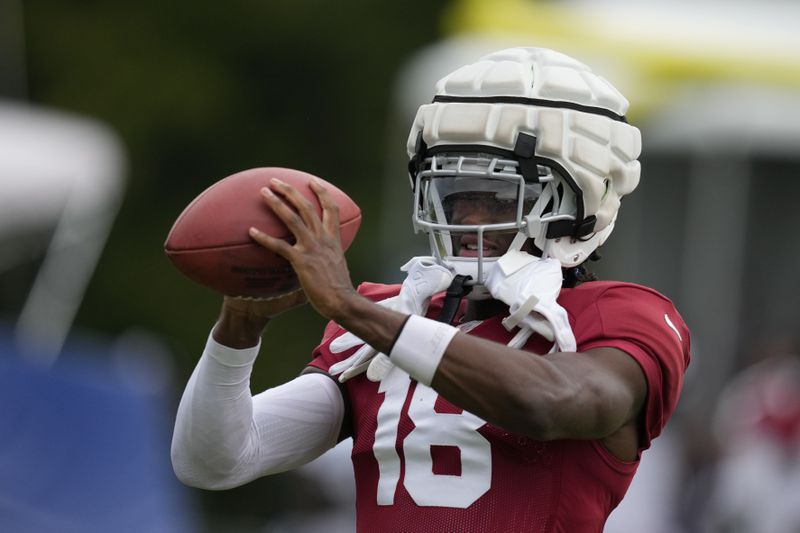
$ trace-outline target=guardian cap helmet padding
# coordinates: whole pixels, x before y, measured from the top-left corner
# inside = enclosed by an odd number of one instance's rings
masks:
[[[552,50],[539,48],[514,48],[493,53],[446,76],[437,83],[434,101],[419,108],[408,139],[409,169],[415,194],[414,227],[429,234],[433,254],[462,274],[469,274],[480,285],[498,254],[484,247],[486,232],[503,231],[516,233],[509,249],[521,249],[530,238],[544,256],[558,259],[564,267],[576,266],[586,260],[593,251],[605,241],[613,229],[622,196],[631,193],[639,182],[641,141],[639,130],[625,121],[628,102],[613,86],[576,60]],[[478,223],[465,223],[454,216],[453,201],[461,198],[482,199],[491,216]],[[463,239],[469,240],[471,253],[459,248]]]

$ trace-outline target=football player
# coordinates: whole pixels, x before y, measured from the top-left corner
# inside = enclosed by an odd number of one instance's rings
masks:
[[[675,409],[689,358],[689,331],[671,302],[654,290],[629,283],[594,281],[583,265],[612,232],[622,197],[635,189],[639,179],[640,132],[624,119],[628,102],[614,87],[575,59],[547,49],[517,48],[493,53],[442,78],[432,103],[420,106],[408,139],[416,229],[429,235],[432,256],[414,258],[402,268],[409,274],[402,285],[363,284],[354,289],[339,242],[337,208],[323,185],[311,184],[323,207],[322,218],[292,186],[276,181],[262,191],[264,201],[287,224],[297,239],[292,245],[251,228],[252,239],[292,262],[303,290],[268,302],[228,298],[180,404],[171,455],[176,473],[188,485],[221,490],[306,463],[344,439],[352,436],[359,531],[463,531],[598,532],[629,486],[640,459]],[[290,382],[251,397],[248,380],[269,318],[306,301],[331,321],[305,372]]]

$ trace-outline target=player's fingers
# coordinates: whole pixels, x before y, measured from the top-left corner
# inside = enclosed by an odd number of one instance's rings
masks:
[[[280,197],[267,187],[261,188],[261,194],[265,201],[279,219],[284,222],[290,231],[294,234],[298,241],[309,236],[309,229],[300,215],[289,206],[284,199]]]
[[[335,237],[339,238],[340,226],[340,219],[339,206],[334,200],[328,189],[317,179],[315,178],[310,181],[310,186],[317,196],[320,202],[322,209],[322,225],[327,232]]]
[[[284,240],[273,237],[261,231],[255,227],[249,227],[249,234],[252,239],[265,248],[283,257],[291,262],[294,251],[293,246]]]
[[[273,187],[280,194],[295,208],[305,224],[312,232],[317,233],[321,226],[321,222],[319,217],[313,204],[294,187],[276,178],[272,178],[271,182]]]

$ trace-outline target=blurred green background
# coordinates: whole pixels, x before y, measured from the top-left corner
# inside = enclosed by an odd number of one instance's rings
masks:
[[[652,498],[643,506],[635,498],[636,480],[626,501],[651,524],[660,506],[666,520],[682,514],[687,523],[667,531],[699,531],[686,516],[702,523],[712,486],[710,471],[717,468],[730,435],[711,435],[719,396],[739,370],[760,359],[797,351],[800,250],[792,219],[800,189],[800,78],[794,22],[800,14],[794,3],[778,0],[692,1],[475,0],[380,2],[297,0],[289,2],[207,2],[0,0],[0,99],[71,112],[107,124],[120,139],[128,162],[121,208],[76,316],[72,336],[111,344],[133,332],[144,332],[168,354],[166,411],[160,452],[166,457],[174,408],[219,310],[221,297],[189,281],[170,265],[161,248],[174,219],[197,194],[224,176],[252,167],[285,165],[319,175],[347,192],[362,207],[362,229],[347,254],[353,281],[400,279],[396,268],[412,241],[404,143],[413,109],[430,98],[432,86],[421,85],[453,69],[433,60],[467,62],[484,53],[486,44],[457,39],[471,31],[517,43],[555,47],[586,61],[625,92],[632,102],[631,119],[644,133],[643,182],[626,203],[597,270],[602,277],[645,283],[674,300],[693,332],[694,359],[678,414],[657,444],[671,445],[673,455],[653,455],[640,469],[638,490]],[[208,531],[252,531],[288,511],[325,507],[320,495],[299,476],[283,474],[220,493],[188,489]],[[319,338],[325,321],[307,306],[278,317],[267,332],[268,347],[254,370],[253,391],[288,380],[299,372]],[[0,271],[0,330],[15,323],[42,261],[39,253]],[[18,236],[43,253],[53,229]],[[647,477],[644,468],[662,464],[674,475]],[[428,56],[414,54],[446,37],[456,37]],[[0,260],[15,250],[9,240],[0,231]],[[743,486],[750,491],[751,475],[745,471]]]

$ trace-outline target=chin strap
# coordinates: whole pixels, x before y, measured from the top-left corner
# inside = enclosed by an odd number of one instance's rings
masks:
[[[436,320],[448,324],[452,324],[463,298],[471,292],[473,286],[465,284],[473,277],[466,275],[456,275],[447,289],[446,294],[441,311]]]

